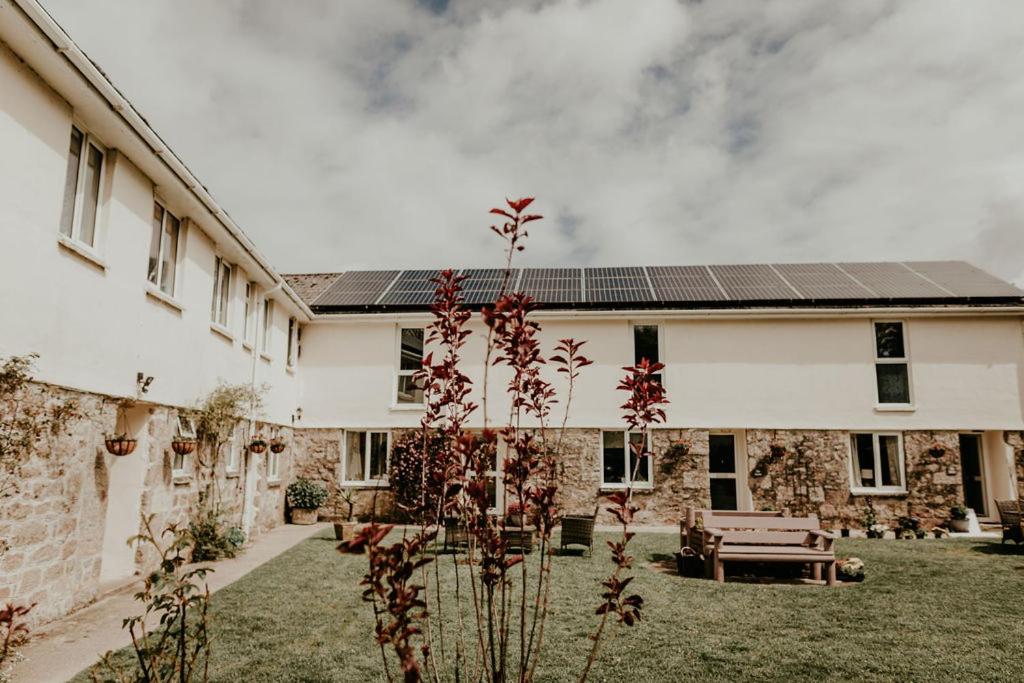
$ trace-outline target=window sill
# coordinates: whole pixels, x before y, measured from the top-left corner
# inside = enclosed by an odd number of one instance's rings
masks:
[[[291,375],[295,375],[296,371],[295,366],[293,365],[286,365],[286,372]]]
[[[916,407],[912,404],[877,404],[873,407],[875,412],[887,412],[910,413],[916,411]]]
[[[415,404],[411,403],[395,403],[390,406],[390,411],[423,411],[426,409],[426,405],[422,403]]]
[[[225,478],[230,479],[236,479],[240,477],[240,471],[236,469],[232,470],[227,470],[225,473]]]
[[[276,478],[272,479],[268,479],[267,484],[268,488],[277,488],[281,486],[282,482],[281,478]]]
[[[229,342],[234,343],[235,339],[234,335],[225,327],[219,323],[211,322],[210,327],[211,331],[221,336]]]
[[[616,484],[602,484],[599,489],[599,494],[607,494],[625,491],[628,487],[624,484],[620,485]],[[633,493],[650,493],[654,491],[654,486],[650,484],[633,485],[632,489]]]
[[[904,488],[861,488],[851,487],[850,491],[851,495],[858,496],[891,496],[895,497],[908,495],[908,491]]]
[[[249,352],[253,352],[254,350],[254,346],[252,342],[248,341],[243,341],[242,344],[243,349],[244,349]]]
[[[365,489],[385,489],[391,487],[388,481],[342,481],[341,486],[346,488]]]
[[[260,358],[264,361],[268,363],[271,363],[273,359],[270,355],[264,352],[260,352]]]
[[[148,284],[146,290],[146,295],[154,300],[167,306],[179,313],[184,313],[184,306],[171,296]]]
[[[104,260],[90,248],[62,234],[58,234],[58,244],[63,248],[67,250],[105,272],[108,266]]]
[[[172,475],[173,485],[176,486],[181,486],[190,485],[192,482],[192,475],[185,473],[175,473]]]

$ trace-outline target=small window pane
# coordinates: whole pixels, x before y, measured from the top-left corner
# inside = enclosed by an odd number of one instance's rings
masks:
[[[149,256],[147,278],[154,285],[158,283],[159,275],[159,266],[164,209],[160,205],[155,203],[152,221],[151,242]]]
[[[737,510],[737,489],[736,480],[731,478],[712,478],[710,482],[711,505],[713,510]]]
[[[383,432],[372,432],[370,436],[370,479],[380,480],[387,478],[387,433]]]
[[[263,352],[269,352],[273,319],[273,301],[269,299],[264,299],[263,310],[262,343]]]
[[[603,460],[602,464],[603,476],[603,483],[610,484],[620,484],[626,482],[625,464],[626,460],[624,432],[603,432]]]
[[[424,402],[424,389],[416,383],[411,375],[402,375],[398,377],[398,392],[397,399],[398,403],[409,403],[416,404]]]
[[[639,363],[644,358],[651,362],[659,362],[658,329],[658,325],[638,325],[634,327],[634,359],[635,363]]]
[[[853,434],[855,455],[854,472],[854,484],[859,487],[874,487],[876,483],[874,468],[874,446],[872,434]]]
[[[350,432],[348,435],[345,476],[348,481],[362,481],[365,479],[364,472],[364,457],[365,433],[361,432]]]
[[[228,308],[231,277],[231,266],[221,260],[221,270],[218,283],[219,284],[217,317],[216,322],[227,327],[228,315]]]
[[[254,285],[251,281],[246,283],[245,288],[244,315],[243,323],[244,327],[243,332],[243,339],[251,342],[253,330],[252,317],[254,310]]]
[[[647,483],[650,479],[651,455],[643,458],[638,467],[637,464],[637,457],[634,450],[637,446],[643,443],[643,434],[630,433],[630,456],[629,475],[631,481]]]
[[[400,370],[420,370],[422,365],[424,342],[424,330],[420,328],[403,328],[401,332],[401,342],[400,365]]]
[[[83,134],[76,128],[72,127],[68,160],[60,224],[60,232],[68,237],[72,235],[74,212],[83,140]]]
[[[173,462],[172,467],[173,471],[178,472],[184,471],[185,467],[185,454],[179,454],[175,452],[173,455]]]
[[[875,323],[876,351],[878,358],[906,358],[905,353],[902,323],[896,322],[884,322],[880,323]]]
[[[897,487],[901,485],[901,478],[899,468],[899,440],[897,436],[893,435],[879,435],[879,449],[881,472],[880,471],[882,485]]]
[[[79,240],[85,244],[93,247],[95,235],[95,224],[98,205],[103,155],[97,147],[89,144],[84,180],[85,184]]]
[[[904,363],[883,363],[876,365],[876,372],[878,395],[878,402],[884,404],[910,404],[908,365]]]
[[[176,269],[176,262],[180,224],[178,219],[168,213],[166,217],[164,234],[162,246],[162,260],[160,282],[160,290],[169,295],[173,295]]]
[[[736,473],[735,462],[734,436],[726,434],[714,434],[709,436],[709,445],[710,449],[709,460],[709,471],[712,473],[727,473],[732,474]]]

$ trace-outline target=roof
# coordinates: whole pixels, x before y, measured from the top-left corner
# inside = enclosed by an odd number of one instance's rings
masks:
[[[591,309],[600,310],[744,308],[796,308],[937,305],[1024,305],[1024,291],[964,261],[922,261],[916,262],[804,263],[772,264],[655,266],[571,268],[524,268],[511,270],[505,291],[523,291],[536,299],[540,308],[551,310]],[[431,306],[437,270],[376,270],[284,276],[315,313],[426,311]],[[465,268],[458,271],[467,277],[463,283],[466,306],[475,309],[494,300],[501,289],[505,273],[500,269]]]

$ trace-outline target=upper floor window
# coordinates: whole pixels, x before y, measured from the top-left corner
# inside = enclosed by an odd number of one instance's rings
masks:
[[[148,266],[148,281],[170,297],[174,295],[177,256],[180,227],[180,221],[162,206],[158,203],[154,203],[154,208],[151,243]]]
[[[649,324],[632,325],[634,350],[634,363],[639,364],[644,357],[651,363],[660,362],[659,345],[659,325]],[[652,376],[657,382],[662,382],[662,375],[658,373]]]
[[[247,281],[245,287],[244,311],[243,326],[243,341],[249,344],[255,343],[256,325],[255,319],[257,308],[257,288],[255,283],[251,281]]]
[[[399,353],[399,364],[397,378],[396,403],[401,404],[422,404],[424,400],[424,391],[414,380],[414,374],[422,368],[422,364],[424,352],[424,328],[400,328]]]
[[[874,322],[876,366],[876,379],[878,403],[882,405],[909,405],[911,401],[911,390],[909,376],[909,360],[907,349],[904,324],[899,321]]]
[[[262,329],[261,340],[261,351],[265,353],[269,353],[270,347],[271,335],[273,327],[273,322],[274,304],[272,299],[268,298],[264,298],[263,303]]]
[[[216,257],[215,262],[213,297],[211,312],[211,320],[225,328],[228,324],[228,311],[229,307],[232,273],[232,266],[220,257]]]
[[[298,322],[293,316],[288,323],[288,337],[286,363],[288,367],[295,367],[299,353],[300,329]]]
[[[60,226],[60,233],[69,238],[89,247],[95,247],[97,213],[101,190],[103,166],[105,153],[102,147],[91,137],[72,125]]]
[[[348,431],[346,436],[342,475],[343,483],[367,485],[386,485],[389,462],[389,433],[385,431]]]
[[[904,472],[904,457],[901,437],[899,433],[852,433],[851,438],[851,460],[852,488],[857,492],[890,491],[901,491],[905,489]]]
[[[638,462],[633,447],[643,443],[643,434],[616,430],[602,432],[602,479],[601,484],[603,488],[624,488],[628,486],[643,487],[651,487],[651,456],[645,457]]]

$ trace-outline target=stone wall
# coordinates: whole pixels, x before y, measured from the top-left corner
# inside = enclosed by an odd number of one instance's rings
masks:
[[[31,400],[77,400],[82,417],[69,423],[65,433],[48,436],[38,453],[24,465],[14,494],[0,499],[0,600],[39,604],[32,613],[33,623],[47,622],[94,600],[103,588],[100,583],[104,541],[111,498],[137,497],[141,515],[154,515],[153,528],[159,530],[171,523],[186,524],[199,499],[199,484],[194,476],[173,477],[170,443],[175,432],[178,409],[164,406],[136,404],[131,413],[144,421],[135,436],[142,436],[134,453],[120,458],[106,453],[103,435],[118,429],[120,399],[33,383],[28,391]],[[244,450],[238,474],[227,474],[222,457],[215,479],[223,510],[230,523],[240,523],[248,458],[255,458],[254,469],[257,475],[254,522],[249,537],[254,538],[284,521],[284,488],[291,476],[294,442],[289,428],[281,428],[280,433],[290,446],[280,457],[279,482],[267,482],[267,453],[257,455]],[[113,469],[132,457],[145,459],[144,474],[139,490],[121,490],[111,485]],[[156,554],[141,548],[135,552],[135,571],[150,567]],[[263,425],[263,433],[269,433],[270,425]]]

